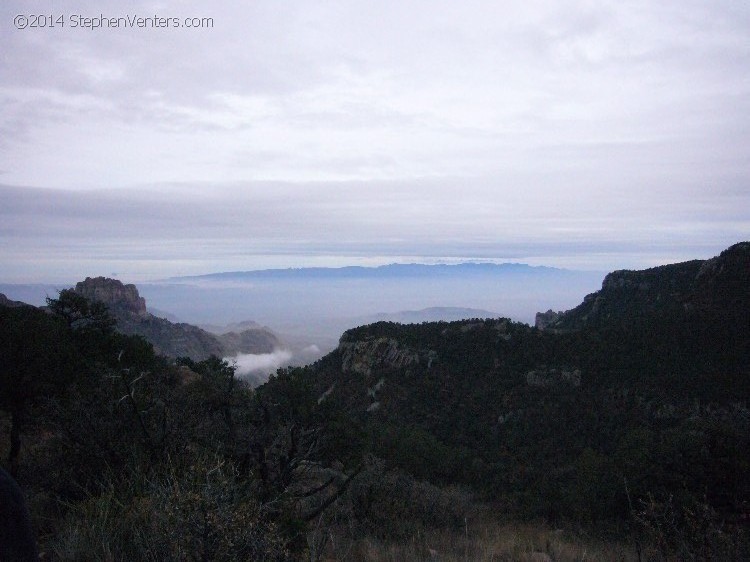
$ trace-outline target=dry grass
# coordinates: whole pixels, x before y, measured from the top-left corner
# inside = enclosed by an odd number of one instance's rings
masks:
[[[335,533],[330,534],[325,554],[321,559],[326,562],[341,561],[384,562],[423,561],[458,562],[571,562],[575,561],[628,562],[638,560],[634,545],[601,541],[575,536],[566,532],[532,524],[508,524],[484,519],[476,522],[471,522],[462,530],[440,530],[427,532],[399,542],[378,540],[371,537],[354,540],[349,540]]]

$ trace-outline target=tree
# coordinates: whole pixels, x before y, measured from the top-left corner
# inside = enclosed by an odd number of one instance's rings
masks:
[[[72,333],[74,345],[81,356],[91,365],[98,362],[111,363],[116,359],[118,351],[115,346],[112,337],[115,332],[116,321],[109,313],[105,303],[89,300],[72,289],[65,289],[60,292],[57,299],[47,298],[47,305],[50,312],[64,322]]]
[[[47,305],[51,312],[64,320],[71,329],[92,332],[98,332],[110,335],[114,330],[116,322],[110,315],[105,304],[101,302],[89,300],[72,289],[65,289],[60,291],[57,299],[47,298]]]
[[[21,443],[20,436],[28,407],[32,401],[54,393],[64,386],[72,374],[74,367],[74,353],[68,327],[57,318],[33,307],[22,307],[12,308],[0,307],[0,408],[10,413],[11,417],[9,463],[12,475],[17,475]]]

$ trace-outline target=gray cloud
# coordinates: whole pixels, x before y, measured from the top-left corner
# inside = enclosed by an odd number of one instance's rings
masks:
[[[750,6],[735,2],[551,2],[500,3],[478,0],[463,2],[257,2],[241,7],[229,2],[80,1],[69,3],[8,1],[0,5],[0,167],[3,171],[0,253],[9,275],[30,277],[72,270],[75,264],[145,275],[152,270],[250,267],[264,256],[303,256],[332,260],[398,257],[532,257],[606,265],[649,263],[658,258],[708,252],[747,236],[749,217],[750,105]],[[13,17],[19,13],[99,16],[212,17],[212,29],[13,29]]]
[[[750,226],[746,213],[750,200],[746,191],[687,194],[678,190],[654,191],[631,189],[600,194],[583,188],[560,193],[552,200],[545,191],[498,189],[490,182],[461,183],[444,180],[423,180],[419,182],[353,182],[298,184],[265,182],[240,184],[179,186],[157,185],[137,190],[79,191],[0,186],[3,206],[0,210],[0,259],[9,266],[5,275],[21,275],[28,260],[57,261],[58,279],[65,274],[58,266],[62,263],[74,280],[81,275],[77,264],[87,263],[87,274],[117,271],[133,275],[167,276],[176,272],[192,273],[283,265],[296,264],[299,257],[322,258],[335,256],[378,263],[408,259],[472,258],[497,259],[546,257],[559,262],[560,256],[575,256],[592,268],[623,266],[628,254],[640,253],[642,260],[651,260],[688,249],[707,257],[744,236]],[[674,206],[674,200],[690,195],[690,203]]]

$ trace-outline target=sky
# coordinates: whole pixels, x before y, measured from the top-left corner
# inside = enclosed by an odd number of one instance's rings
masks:
[[[373,265],[395,262],[511,261],[583,269],[638,268],[713,255],[750,235],[750,4],[746,1],[421,1],[199,1],[5,0],[0,4],[0,282],[71,282],[89,275],[116,276],[128,282],[180,275],[277,267]]]

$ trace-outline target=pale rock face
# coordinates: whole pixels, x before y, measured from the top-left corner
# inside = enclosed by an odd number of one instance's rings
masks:
[[[408,349],[400,348],[397,340],[388,338],[378,338],[370,341],[341,342],[339,347],[342,357],[342,370],[369,376],[374,370],[380,368],[393,368],[397,369],[407,367],[414,364],[418,364],[420,360],[418,353]]]
[[[367,412],[372,412],[378,410],[380,407],[380,402],[374,402],[367,408]]]
[[[556,312],[550,309],[546,312],[537,312],[535,318],[535,327],[540,330],[543,330],[556,321],[563,312]]]
[[[568,369],[548,368],[544,367],[539,369],[530,371],[526,373],[526,381],[529,386],[542,387],[552,387],[561,384],[570,385],[578,388],[581,384],[581,371],[577,369]]]

